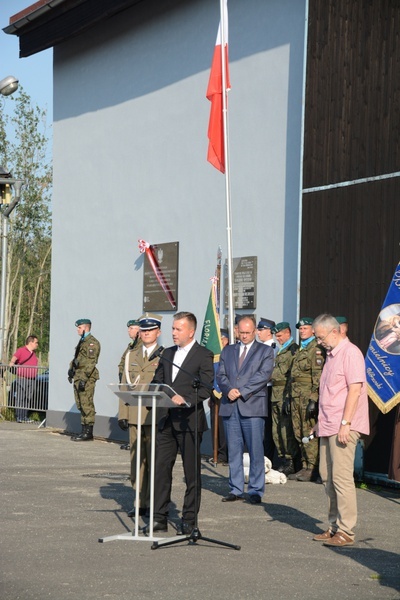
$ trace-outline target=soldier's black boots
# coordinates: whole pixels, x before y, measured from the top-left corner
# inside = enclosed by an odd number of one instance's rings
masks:
[[[294,473],[295,473],[295,468],[294,463],[292,459],[286,459],[286,460],[281,472],[288,476]]]
[[[88,441],[93,440],[93,425],[82,425],[82,430],[81,434],[71,437],[72,442],[73,441]]]

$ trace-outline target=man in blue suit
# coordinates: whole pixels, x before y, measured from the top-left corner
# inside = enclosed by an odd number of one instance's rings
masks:
[[[217,382],[223,394],[220,407],[220,414],[223,418],[227,438],[230,472],[229,477],[230,493],[221,500],[225,503],[244,499],[244,482],[243,459],[244,445],[246,444],[250,457],[250,470],[248,486],[249,500],[251,504],[260,504],[265,488],[264,446],[263,448],[265,418],[268,413],[268,401],[267,384],[270,379],[274,364],[274,352],[272,348],[256,341],[256,323],[252,314],[239,318],[238,327],[239,343],[226,346],[221,353]]]

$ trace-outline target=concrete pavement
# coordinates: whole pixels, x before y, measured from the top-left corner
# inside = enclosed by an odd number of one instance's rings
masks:
[[[326,529],[326,500],[322,485],[289,481],[284,485],[268,485],[262,504],[254,506],[239,502],[231,504],[221,503],[221,497],[228,492],[228,467],[213,468],[206,460],[202,461],[203,494],[199,522],[200,531],[205,536],[240,545],[240,552],[202,541],[151,550],[151,542],[126,541],[98,542],[98,538],[128,531],[134,527],[125,513],[132,507],[133,495],[128,478],[129,454],[116,444],[100,440],[76,444],[56,430],[40,429],[35,425],[0,422],[1,476],[0,595],[1,600],[92,599],[122,600],[141,599],[185,600],[193,598],[219,599],[276,598],[280,600],[335,598],[400,600],[400,549],[399,491],[387,489],[358,489],[359,522],[356,546],[337,550],[329,548],[311,540],[313,533]],[[175,468],[172,496],[177,508],[171,511],[171,522],[178,521],[184,490],[182,464],[178,461]],[[168,537],[175,533],[171,524]]]

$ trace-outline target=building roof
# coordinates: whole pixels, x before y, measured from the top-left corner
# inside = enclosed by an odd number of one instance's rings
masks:
[[[102,20],[109,18],[115,14],[144,0],[39,0],[11,17],[9,25],[3,29],[5,33],[18,36],[20,44],[19,57],[26,57],[44,50],[83,32]]]

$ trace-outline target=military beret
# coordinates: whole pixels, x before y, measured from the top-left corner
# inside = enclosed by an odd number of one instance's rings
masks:
[[[272,333],[276,333],[285,329],[290,329],[290,324],[287,322],[281,322],[277,324],[272,328]]]
[[[296,328],[298,329],[302,326],[307,325],[312,325],[313,323],[313,319],[310,317],[302,317],[304,318],[300,318],[299,322],[296,324]]]
[[[229,333],[227,329],[220,329],[220,333],[221,337],[225,337],[229,339]]]
[[[139,318],[139,326],[142,331],[150,330],[160,328],[161,324],[162,316],[160,315],[149,313],[147,312]]]
[[[274,321],[261,317],[259,322],[257,326],[257,329],[271,329],[276,325],[275,321]]]
[[[127,327],[134,326],[139,326],[139,320],[135,319],[134,319],[127,321]]]
[[[337,316],[335,317],[338,323],[341,324],[348,323],[348,321],[347,317],[343,316]]]
[[[236,325],[238,325],[239,320],[245,315],[237,314],[235,314],[235,318],[234,323]]]
[[[84,319],[80,319],[75,322],[75,327],[86,324],[91,325],[91,320],[86,318],[82,318]]]

